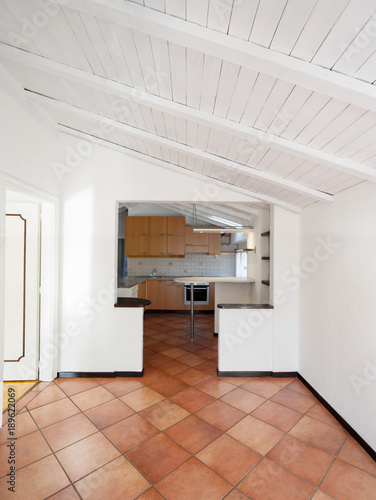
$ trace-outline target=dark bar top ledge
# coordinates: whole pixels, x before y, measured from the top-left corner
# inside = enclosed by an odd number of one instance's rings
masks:
[[[151,304],[151,301],[146,299],[130,297],[119,297],[114,305],[114,307],[129,307],[127,308],[134,307],[132,308],[139,307],[144,307]]]
[[[221,309],[274,309],[274,306],[269,304],[230,304],[226,303],[224,304],[218,304],[217,307]]]

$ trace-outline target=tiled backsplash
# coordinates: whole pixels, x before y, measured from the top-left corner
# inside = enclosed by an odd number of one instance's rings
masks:
[[[188,254],[183,258],[128,258],[128,276],[148,276],[154,268],[157,268],[156,276],[235,276],[235,254],[230,254],[224,254],[217,256],[202,254]]]

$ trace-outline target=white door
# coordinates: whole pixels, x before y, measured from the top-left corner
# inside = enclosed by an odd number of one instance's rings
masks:
[[[39,300],[40,278],[40,207],[38,203],[20,202],[7,202],[6,207],[5,268],[5,313],[4,352],[4,381],[23,380],[38,380],[39,342]]]

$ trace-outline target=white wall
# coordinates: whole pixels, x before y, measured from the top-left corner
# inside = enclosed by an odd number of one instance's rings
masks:
[[[276,372],[297,371],[298,366],[299,306],[299,291],[291,285],[291,271],[299,264],[300,254],[299,250],[300,238],[299,215],[287,211],[278,207],[271,207],[271,234],[270,238],[271,276],[270,283],[272,288],[274,311],[273,370]]]
[[[249,201],[247,197],[218,188],[214,197],[210,197],[212,183],[202,183],[183,174],[169,171],[118,152],[96,146],[91,153],[78,159],[76,166],[63,174],[61,185],[61,273],[60,306],[61,316],[60,331],[63,345],[59,357],[59,371],[113,371],[114,357],[114,318],[116,254],[117,246],[117,219],[116,202],[191,201],[200,196],[205,197],[207,201],[234,202]],[[71,136],[63,135],[63,151],[85,151],[85,146]]]
[[[17,102],[2,89],[2,82],[0,76],[0,134],[1,138],[0,161],[0,171],[38,188],[46,191],[50,194],[58,194],[59,183],[53,169],[54,162],[60,160],[60,143],[58,133],[50,134],[47,129],[23,109],[22,105]]]
[[[375,254],[376,244],[376,185],[363,183],[335,196],[335,201],[331,204],[318,203],[305,209],[302,218],[302,274],[301,284],[299,372],[372,447],[376,449],[375,417],[376,409],[376,262]]]

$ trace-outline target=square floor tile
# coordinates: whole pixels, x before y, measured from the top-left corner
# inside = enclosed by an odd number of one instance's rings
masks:
[[[235,386],[221,380],[217,378],[212,377],[196,385],[195,387],[208,394],[216,398],[220,398],[222,396],[235,389]]]
[[[319,490],[317,490],[314,495],[313,494],[312,500],[333,500],[333,497],[332,497],[328,495]]]
[[[65,488],[52,496],[48,497],[49,499],[50,500],[80,500],[80,498],[73,486],[68,486],[70,487]]]
[[[27,412],[16,415],[15,419],[14,437],[18,438],[37,430],[37,426],[36,426],[34,421],[28,412]],[[3,414],[7,417],[3,425],[3,426],[0,430],[0,445],[8,442],[9,433],[8,426],[8,413]]]
[[[156,354],[149,356],[144,360],[151,366],[157,366],[170,360],[172,358],[170,358],[159,353],[156,353]]]
[[[224,434],[195,455],[195,456],[222,477],[229,482],[234,485],[238,483],[256,464],[262,457],[262,456],[229,436]]]
[[[146,367],[144,362],[145,369],[144,376],[135,378],[144,384],[144,385],[148,385],[168,376],[168,374],[161,370],[150,366]],[[171,360],[169,359],[168,358],[167,362]],[[167,363],[163,363],[164,366]]]
[[[193,353],[188,353],[190,354],[186,354],[183,356],[179,357],[179,361],[191,367],[197,366],[205,361],[205,359],[198,355]]]
[[[86,416],[100,429],[103,429],[125,418],[134,414],[134,411],[124,403],[118,399],[115,399],[108,402],[90,409],[85,412]]]
[[[114,395],[102,386],[99,386],[74,395],[71,398],[74,403],[83,411],[103,403],[112,399],[114,399]]]
[[[161,401],[166,398],[160,394],[153,390],[148,387],[143,388],[135,391],[125,395],[120,398],[125,404],[133,409],[133,410],[138,412]]]
[[[315,397],[311,392],[299,379],[296,379],[286,386],[285,387],[291,390],[295,390],[295,391],[307,396],[315,398]]]
[[[56,453],[57,458],[63,467],[71,481],[74,482],[78,480],[116,458],[121,453],[103,435],[102,433],[98,432],[73,444]]]
[[[339,429],[344,430],[342,426],[335,418],[323,405],[318,402],[317,401],[313,407],[307,412],[307,416],[309,416],[316,419],[333,426]]]
[[[376,463],[366,451],[349,435],[346,441],[338,454],[338,458],[367,472],[376,476]]]
[[[158,342],[151,345],[149,345],[149,350],[150,348],[153,352],[153,354],[158,353],[169,349],[172,347],[168,344],[163,342]]]
[[[275,384],[259,378],[255,378],[242,385],[242,389],[244,389],[258,395],[267,399],[271,397],[281,390],[281,388]]]
[[[163,500],[164,498],[155,488],[151,488],[136,499],[138,500]]]
[[[99,500],[108,499],[115,500],[119,499],[126,500],[133,500],[150,487],[150,483],[146,480],[128,460],[121,456],[103,467],[97,470],[80,480],[75,485],[80,495],[83,500]]]
[[[287,435],[268,453],[267,458],[288,470],[308,482],[316,486],[320,481],[329,468],[333,461],[333,457],[330,455],[301,441],[291,436]]]
[[[196,369],[204,372],[211,376],[217,376],[217,371],[218,363],[215,361],[211,360],[207,360],[195,366]]]
[[[164,430],[186,417],[189,416],[189,412],[185,410],[178,405],[174,403],[169,400],[165,400],[157,404],[140,412],[140,414],[156,427],[161,430]]]
[[[143,383],[137,380],[133,380],[132,378],[120,377],[110,382],[105,384],[105,389],[112,393],[114,395],[118,397],[122,396],[129,393],[144,387]]]
[[[202,419],[213,425],[222,431],[227,431],[231,427],[242,419],[246,414],[240,410],[229,405],[221,401],[214,401],[214,402],[203,408],[195,414]]]
[[[217,357],[218,355],[218,354],[217,350],[210,347],[206,347],[208,348],[201,349],[200,351],[197,351],[197,355],[198,355],[207,359],[212,359]]]
[[[311,418],[311,417],[304,416],[292,429],[289,434],[302,440],[332,455],[336,455],[343,444],[347,436],[347,433],[343,431]]]
[[[193,387],[192,387],[182,392],[177,394],[171,398],[171,402],[172,401],[178,404],[190,412],[194,412],[206,406],[216,400],[213,397]]]
[[[225,498],[225,500],[250,500],[245,495],[238,490],[237,489],[233,489]]]
[[[179,357],[184,356],[186,355],[186,351],[180,348],[176,347],[171,347],[168,349],[160,352],[164,355],[167,356],[172,359],[181,358]]]
[[[192,386],[204,381],[211,377],[207,374],[201,371],[194,368],[188,368],[188,370],[186,364],[185,366],[185,370],[177,374],[176,377],[177,378],[182,381]]]
[[[247,416],[227,432],[231,436],[261,454],[264,455],[283,437],[284,433],[274,427],[251,416]]]
[[[263,405],[259,406],[256,410],[252,412],[252,416],[253,416],[283,431],[287,432],[302,418],[302,414],[284,406],[278,404],[271,401],[266,401]]]
[[[148,480],[154,483],[161,479],[189,458],[191,455],[181,447],[166,436],[161,433],[152,438],[126,454],[127,457]]]
[[[66,394],[57,386],[55,384],[46,388],[42,391],[34,398],[27,404],[27,408],[30,410],[61,399],[66,398]]]
[[[301,479],[295,476],[279,466],[264,458],[247,476],[238,486],[238,489],[254,500],[309,500],[315,488]]]
[[[79,440],[97,432],[96,427],[91,423],[89,419],[82,414],[78,414],[51,425],[43,428],[42,431],[43,435],[54,452],[72,444]]]
[[[82,392],[95,387],[98,386],[98,382],[91,378],[59,378],[55,379],[55,383],[57,383],[60,389],[62,389],[67,396],[71,396],[80,392]]]
[[[202,420],[194,415],[193,414],[166,430],[165,433],[191,453],[195,454],[205,446],[221,435],[221,431],[217,428]]]
[[[14,441],[14,448],[17,470],[51,454],[51,450],[39,430],[34,432],[26,435]],[[0,445],[0,477],[4,476],[10,472],[10,464],[8,464],[8,459],[10,455],[10,445],[13,441],[10,441],[6,444]]]
[[[103,432],[122,453],[124,453],[137,446],[159,433],[159,431],[152,425],[139,415],[133,415],[103,430]]]
[[[171,473],[156,484],[156,487],[167,500],[196,500],[200,499],[211,500],[222,500],[231,489],[231,485],[225,481],[195,458],[191,458]]]
[[[243,389],[239,387],[230,392],[222,397],[221,396],[221,401],[225,402],[247,413],[249,413],[254,410],[267,400],[262,397],[257,395]]]
[[[30,411],[31,416],[32,416],[39,428],[42,428],[74,415],[80,411],[74,403],[66,398],[46,405],[35,409]]]
[[[175,375],[187,369],[187,365],[184,364],[172,359],[172,360],[169,361],[165,363],[158,365],[158,369],[164,372],[169,375]]]
[[[174,377],[168,377],[154,383],[149,386],[151,390],[152,389],[166,397],[170,397],[190,387],[185,383],[178,379]]]
[[[365,472],[342,461],[343,460],[336,459],[320,485],[320,489],[326,493],[337,499],[344,500],[352,500],[356,499],[367,500],[375,500],[376,484],[376,477]]]
[[[305,413],[314,405],[316,401],[315,399],[301,394],[295,391],[290,390],[286,388],[283,388],[275,395],[270,399],[273,401],[301,413]]]
[[[258,377],[262,379],[260,380],[265,380],[269,382],[273,383],[282,387],[284,387],[286,386],[296,379],[295,377]]]

